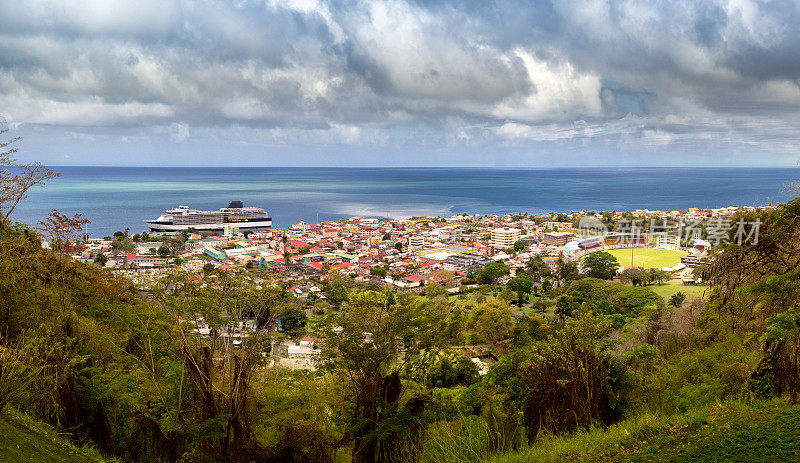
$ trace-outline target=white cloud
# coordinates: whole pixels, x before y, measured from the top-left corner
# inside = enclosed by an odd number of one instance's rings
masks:
[[[519,49],[514,52],[524,63],[533,86],[532,91],[524,97],[506,99],[493,109],[492,114],[499,119],[512,119],[524,121],[558,120],[571,119],[582,116],[602,116],[601,77],[595,74],[578,72],[570,63],[553,63],[538,59],[526,50]]]
[[[159,137],[177,143],[202,143],[203,137],[228,138],[235,142],[285,145],[418,146],[434,148],[532,146],[537,143],[615,146],[631,150],[696,146],[697,150],[724,149],[737,144],[763,153],[796,151],[800,137],[800,37],[798,4],[744,0],[653,2],[645,0],[573,0],[531,5],[423,3],[408,0],[166,1],[32,0],[24,2],[0,2],[0,108],[12,124],[35,125],[90,135],[107,131],[127,141]]]

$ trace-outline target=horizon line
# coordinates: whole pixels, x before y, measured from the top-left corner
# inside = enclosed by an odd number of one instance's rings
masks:
[[[792,164],[788,165],[763,166],[743,165],[665,165],[661,166],[639,165],[614,165],[592,166],[506,166],[427,166],[423,165],[401,166],[374,166],[366,165],[344,166],[332,166],[324,165],[320,166],[262,165],[119,165],[97,164],[42,164],[48,167],[57,168],[66,167],[127,168],[208,168],[212,169],[239,168],[274,168],[285,169],[289,168],[306,169],[489,169],[498,170],[521,169],[527,170],[564,169],[584,170],[591,169],[693,169],[711,169],[715,168],[722,169],[730,168],[741,169],[779,169],[800,168],[800,166]]]

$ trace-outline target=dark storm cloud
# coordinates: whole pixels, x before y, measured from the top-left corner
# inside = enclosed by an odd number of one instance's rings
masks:
[[[550,1],[330,1],[318,0],[222,1],[33,0],[24,2],[0,2],[0,111],[11,123],[88,133],[120,133],[127,138],[168,136],[179,142],[224,136],[233,127],[245,127],[250,138],[266,144],[349,144],[369,147],[390,144],[450,147],[539,147],[544,143],[614,146],[626,150],[697,146],[701,150],[746,146],[755,153],[793,152],[800,135],[797,125],[800,113],[800,36],[798,2],[739,0],[698,2],[606,1],[572,0]]]

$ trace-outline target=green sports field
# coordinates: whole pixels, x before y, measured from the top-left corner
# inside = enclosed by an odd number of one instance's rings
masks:
[[[645,268],[654,268],[673,267],[680,263],[681,257],[687,255],[685,252],[669,250],[646,248],[633,248],[633,264],[631,264],[631,248],[626,249],[617,249],[606,251],[618,259],[620,266],[627,267],[632,265]]]
[[[660,285],[654,284],[646,287],[651,290],[666,300],[675,293],[680,292],[684,293],[689,301],[709,294],[709,287],[704,285],[691,285],[683,286],[680,280],[676,279]]]

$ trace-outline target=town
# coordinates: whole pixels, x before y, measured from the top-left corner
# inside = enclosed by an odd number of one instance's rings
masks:
[[[99,264],[130,279],[140,291],[148,292],[165,276],[177,270],[190,273],[233,272],[241,271],[280,276],[282,289],[304,305],[307,316],[335,302],[326,286],[333,278],[363,284],[386,286],[428,296],[467,294],[490,282],[501,298],[517,302],[520,308],[531,306],[530,294],[564,284],[565,272],[585,272],[582,258],[598,251],[612,252],[620,261],[615,277],[624,278],[637,269],[661,272],[658,277],[679,286],[703,284],[694,271],[714,244],[714,223],[729,228],[732,215],[758,209],[754,207],[730,207],[718,209],[690,209],[686,211],[579,212],[542,214],[474,215],[460,214],[449,217],[416,217],[397,219],[353,217],[345,220],[315,224],[300,222],[290,228],[240,233],[235,225],[226,226],[223,233],[199,233],[192,229],[180,232],[146,232],[129,235],[127,231],[118,231],[111,237],[88,239],[71,258]],[[315,339],[300,335],[285,340],[274,361],[287,367],[314,369]],[[544,267],[523,295],[503,286],[535,264]],[[501,270],[496,275],[484,276],[488,264],[501,263]],[[626,260],[634,248],[649,252],[633,261]]]
[[[436,283],[450,290],[457,290],[463,281],[490,262],[502,261],[508,265],[511,277],[534,256],[540,256],[555,272],[558,260],[573,261],[594,250],[634,246],[686,251],[687,255],[682,261],[690,266],[712,245],[701,234],[681,236],[680,223],[722,220],[738,212],[759,209],[755,207],[729,208],[664,212],[644,210],[594,214],[587,211],[545,215],[455,215],[451,217],[415,217],[404,219],[385,219],[354,217],[346,220],[316,224],[298,223],[290,228],[241,233],[235,225],[226,226],[224,233],[198,233],[192,229],[182,232],[146,232],[129,235],[121,230],[109,237],[88,239],[73,259],[96,262],[108,268],[123,271],[141,281],[147,281],[145,274],[156,269],[175,267],[198,271],[210,263],[216,268],[227,270],[238,267],[249,269],[261,268],[277,272],[289,272],[298,285],[294,290],[301,297],[313,297],[315,292],[307,282],[336,271],[360,280],[384,281],[395,286],[420,291],[425,284]],[[602,245],[590,250],[582,239],[582,221],[591,216],[611,227],[633,222],[644,224],[638,231],[643,237],[652,234],[653,239],[615,242],[607,237]],[[654,219],[669,224],[660,232],[648,233],[647,224]],[[637,230],[618,228],[623,235],[636,235]],[[620,234],[608,233],[609,237],[620,238]],[[695,238],[695,243],[687,243],[686,238]]]

